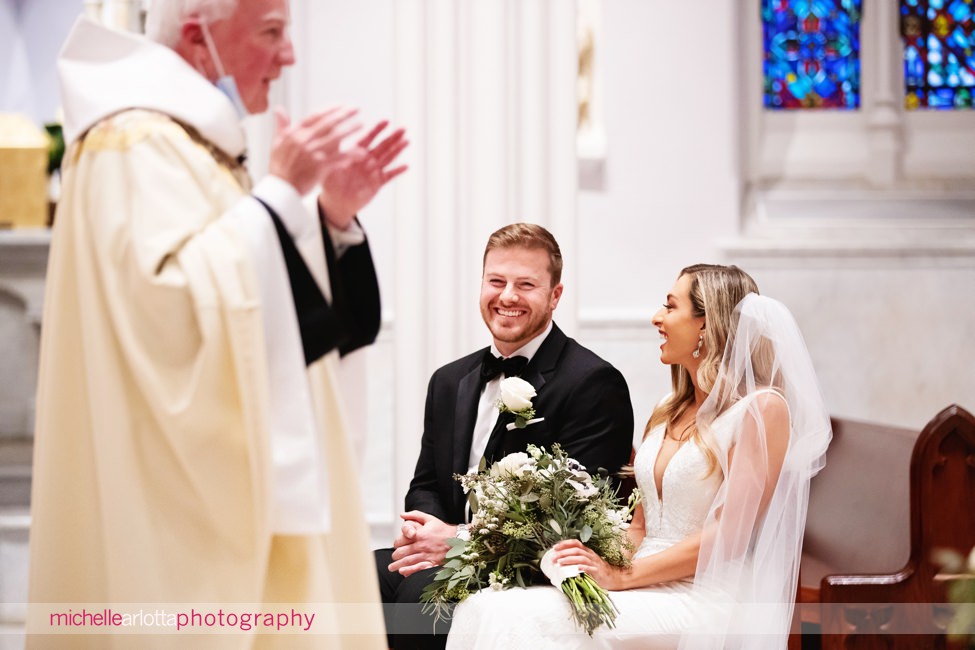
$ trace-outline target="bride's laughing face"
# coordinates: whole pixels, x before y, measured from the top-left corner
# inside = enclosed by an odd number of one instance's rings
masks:
[[[690,296],[692,278],[688,275],[681,275],[668,294],[664,304],[652,318],[653,325],[657,328],[662,340],[660,362],[670,365],[679,364],[692,371],[696,369],[700,362],[700,357],[696,358],[692,355],[697,349],[700,338],[704,331],[705,317],[696,315]],[[703,345],[701,349],[703,355]]]

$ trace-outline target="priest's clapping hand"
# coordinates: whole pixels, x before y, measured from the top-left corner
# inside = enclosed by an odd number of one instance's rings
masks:
[[[457,527],[446,523],[429,514],[414,510],[400,515],[405,520],[400,534],[394,542],[393,563],[388,566],[389,570],[408,576],[418,571],[441,565],[450,547],[445,540],[456,535]]]
[[[389,125],[386,120],[376,125],[351,148],[340,150],[337,145],[329,152],[325,175],[321,185],[319,203],[329,224],[342,231],[347,228],[360,209],[367,205],[384,185],[408,169],[406,165],[391,167],[398,156],[408,145],[403,129],[397,129],[373,147],[373,140]]]
[[[269,173],[291,184],[300,195],[306,195],[322,182],[330,165],[338,162],[333,154],[339,150],[342,139],[359,130],[361,125],[350,121],[358,109],[335,107],[308,116],[294,125],[282,108],[275,109],[276,131],[269,162]]]

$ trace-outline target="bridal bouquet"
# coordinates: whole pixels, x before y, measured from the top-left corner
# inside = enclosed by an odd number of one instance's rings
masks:
[[[626,506],[621,507],[603,469],[596,480],[556,444],[550,451],[530,445],[526,453],[513,453],[496,462],[490,469],[455,477],[462,484],[470,502],[472,514],[469,540],[451,539],[444,565],[422,595],[426,612],[434,611],[438,618],[448,618],[453,605],[482,588],[501,590],[514,586],[527,587],[541,571],[569,598],[576,622],[590,635],[602,624],[613,627],[618,611],[605,590],[588,575],[568,572],[548,561],[546,553],[555,543],[567,539],[578,539],[613,566],[628,566],[627,551],[632,549],[625,531],[638,495],[632,496]]]

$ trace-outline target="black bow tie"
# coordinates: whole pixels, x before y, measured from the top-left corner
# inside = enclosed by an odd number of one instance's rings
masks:
[[[503,358],[495,357],[489,349],[484,356],[481,367],[481,382],[485,383],[502,374],[508,377],[520,375],[526,366],[529,360],[523,356],[519,356],[507,358]]]

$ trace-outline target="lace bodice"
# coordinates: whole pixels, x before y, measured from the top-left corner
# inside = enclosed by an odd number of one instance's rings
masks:
[[[654,466],[664,437],[665,425],[661,424],[651,430],[638,451],[634,463],[635,478],[642,495],[645,520],[646,535],[634,557],[642,557],[661,551],[702,528],[714,498],[723,480],[721,469],[717,466],[709,475],[707,459],[702,449],[694,442],[685,443],[673,456],[667,465],[662,478],[662,491],[659,499],[654,476]],[[736,426],[744,412],[744,400],[731,408],[712,423],[711,431],[720,453],[727,453]]]

